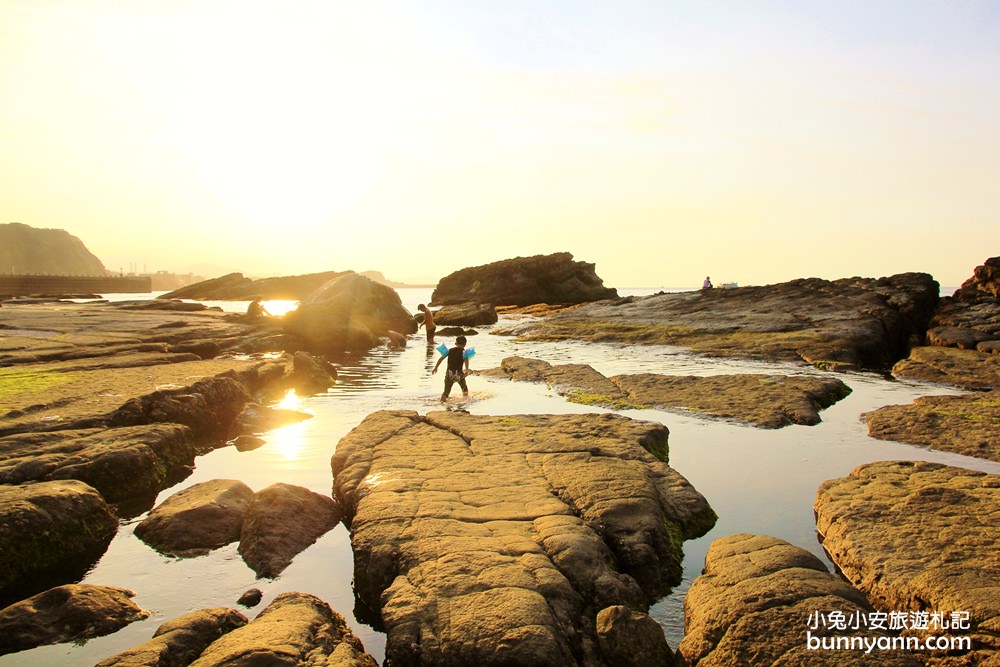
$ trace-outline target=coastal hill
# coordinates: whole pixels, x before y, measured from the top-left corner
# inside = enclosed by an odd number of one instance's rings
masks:
[[[101,260],[89,251],[80,239],[63,230],[35,228],[21,223],[0,224],[0,273],[105,276],[107,272]]]

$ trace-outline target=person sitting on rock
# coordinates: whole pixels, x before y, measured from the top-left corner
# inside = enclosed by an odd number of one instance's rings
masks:
[[[457,382],[463,391],[463,396],[468,398],[469,394],[466,378],[469,372],[469,361],[465,354],[466,337],[459,335],[455,341],[456,345],[448,350],[447,354],[440,357],[432,372],[434,375],[443,361],[447,358],[447,366],[444,384],[444,389],[440,401],[445,402],[448,398],[453,385]]]
[[[713,285],[710,279],[707,275],[703,283],[702,289],[712,289]]]
[[[416,307],[424,314],[423,321],[418,323],[418,331],[420,326],[424,326],[426,331],[427,342],[433,343],[436,327],[431,310],[424,304],[420,304]]]
[[[255,319],[265,317],[269,317],[270,313],[266,309],[261,302],[262,298],[259,296],[253,299],[248,306],[246,313],[248,317]]]

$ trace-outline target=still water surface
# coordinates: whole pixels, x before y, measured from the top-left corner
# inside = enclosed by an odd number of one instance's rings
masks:
[[[704,495],[720,517],[715,527],[705,537],[685,543],[684,580],[671,595],[654,605],[650,613],[662,624],[671,646],[676,647],[683,633],[683,594],[702,569],[707,548],[714,539],[739,532],[770,534],[809,550],[833,568],[817,540],[812,505],[819,483],[845,475],[860,464],[881,460],[928,460],[1000,474],[1000,464],[869,438],[861,414],[884,405],[909,403],[920,395],[955,393],[940,386],[895,380],[876,374],[838,374],[853,390],[853,394],[822,413],[821,425],[765,430],[679,411],[629,410],[620,412],[633,418],[661,422],[670,429],[670,463]],[[105,555],[82,581],[135,590],[135,601],[152,615],[114,634],[78,645],[55,645],[0,657],[0,666],[88,665],[148,640],[160,624],[190,611],[213,606],[235,607],[235,600],[252,586],[265,592],[261,605],[244,613],[251,618],[282,591],[314,593],[344,615],[369,652],[383,659],[385,636],[355,619],[351,582],[353,571],[349,534],[342,524],[298,556],[278,578],[259,580],[243,562],[234,543],[200,558],[180,559],[157,554],[132,533],[144,514],[124,522]],[[339,440],[371,412],[383,409],[407,409],[424,413],[439,409],[442,375],[429,375],[438,354],[414,335],[405,350],[378,349],[361,358],[339,364],[340,378],[326,393],[309,397],[288,396],[285,404],[313,414],[315,418],[268,433],[263,448],[242,453],[229,446],[198,458],[195,472],[179,484],[161,493],[157,502],[190,485],[217,478],[240,479],[256,491],[278,481],[298,485],[326,495],[332,492],[331,458]],[[478,351],[472,361],[473,369],[493,368],[510,355],[537,357],[553,363],[587,363],[606,375],[647,372],[677,375],[710,375],[740,373],[827,375],[814,369],[790,364],[702,358],[665,346],[525,342],[487,334],[488,326],[468,343]],[[604,412],[601,408],[570,403],[543,386],[471,377],[469,383],[473,398],[466,408],[474,414],[563,413]],[[409,311],[430,298],[430,289],[397,289]],[[245,310],[246,302],[209,302],[234,312]],[[618,290],[623,294],[647,294],[657,290]]]

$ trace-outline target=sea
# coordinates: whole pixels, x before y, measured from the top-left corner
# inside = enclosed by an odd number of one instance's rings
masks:
[[[468,342],[477,351],[471,362],[472,369],[494,369],[507,356],[535,357],[553,363],[586,363],[607,376],[641,372],[701,376],[744,373],[840,377],[854,391],[846,398],[821,413],[822,424],[767,430],[682,410],[619,410],[620,415],[665,424],[669,430],[669,462],[705,496],[720,518],[708,535],[684,543],[683,582],[650,609],[675,650],[683,634],[683,602],[686,591],[703,568],[706,551],[713,540],[736,533],[757,533],[775,536],[810,551],[835,571],[818,538],[812,509],[818,486],[827,479],[845,476],[859,465],[879,460],[924,460],[1000,474],[1000,463],[869,438],[862,415],[881,406],[910,403],[919,396],[959,393],[945,386],[898,379],[879,373],[831,373],[796,364],[700,357],[675,347],[575,342],[533,342],[489,334],[506,320],[481,328]],[[123,521],[105,554],[83,577],[82,582],[128,588],[136,593],[134,600],[151,615],[113,634],[83,642],[42,647],[0,657],[0,667],[89,665],[149,640],[158,626],[189,611],[215,606],[237,607],[236,600],[251,587],[263,591],[262,604],[244,612],[251,619],[281,592],[296,591],[317,595],[342,614],[370,654],[383,661],[386,635],[354,617],[353,565],[349,531],[341,524],[304,551],[275,579],[260,579],[242,562],[235,543],[195,558],[168,557],[155,551],[132,534],[144,514]],[[423,413],[439,410],[442,375],[430,375],[438,353],[415,334],[403,350],[376,349],[338,364],[338,382],[321,394],[310,396],[285,395],[280,404],[313,414],[314,418],[267,433],[261,448],[243,453],[229,446],[198,457],[193,475],[159,494],[157,503],[187,486],[218,478],[241,480],[256,491],[278,482],[302,486],[324,495],[332,492],[331,458],[340,439],[373,411],[402,408]],[[473,376],[469,380],[471,399],[464,407],[471,413],[485,415],[588,413],[608,409],[571,403],[542,384],[502,381]],[[430,302],[431,288],[397,288],[405,307],[415,314],[417,304]],[[228,311],[243,312],[248,302],[204,302]],[[619,289],[619,294],[641,296],[678,288]],[[291,305],[275,302],[264,305],[277,314]],[[136,295],[106,295],[110,300],[135,299]]]

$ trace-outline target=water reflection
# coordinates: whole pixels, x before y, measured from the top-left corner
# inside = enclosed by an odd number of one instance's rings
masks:
[[[488,334],[489,326],[468,340],[478,353],[470,362],[474,371],[497,367],[505,356],[537,357],[552,363],[587,363],[606,375],[647,372],[675,375],[709,375],[739,373],[801,374],[840,377],[854,390],[850,396],[821,413],[822,423],[813,427],[793,426],[775,431],[758,429],[682,411],[638,410],[621,412],[633,418],[661,422],[669,428],[670,463],[708,499],[720,520],[707,536],[684,543],[684,582],[650,610],[675,648],[683,634],[683,593],[701,571],[708,545],[719,537],[739,532],[768,533],[809,550],[830,564],[817,540],[812,505],[820,482],[845,475],[862,463],[895,459],[927,460],[998,473],[1000,464],[869,438],[860,414],[883,405],[909,403],[917,396],[955,392],[928,384],[894,381],[872,373],[828,374],[810,367],[742,360],[699,358],[672,347],[518,341]],[[383,658],[385,636],[356,616],[352,588],[353,562],[348,531],[342,525],[302,552],[276,580],[258,580],[231,545],[198,558],[181,561],[159,555],[131,534],[137,518],[124,522],[108,550],[83,581],[135,589],[137,603],[154,615],[113,635],[80,645],[57,645],[0,657],[0,666],[90,664],[148,640],[159,625],[188,611],[213,606],[233,606],[241,593],[254,586],[265,592],[263,603],[246,614],[253,617],[280,592],[299,591],[315,594],[337,609],[373,655]],[[340,439],[372,412],[384,409],[406,409],[424,413],[440,409],[441,375],[430,375],[439,353],[414,334],[402,350],[376,349],[364,357],[350,356],[337,360],[339,378],[327,391],[314,396],[284,395],[278,405],[313,413],[315,418],[264,434],[266,445],[246,453],[228,446],[199,457],[190,477],[158,495],[156,503],[187,486],[217,478],[239,479],[257,491],[279,481],[329,495],[332,488],[330,460]],[[471,376],[468,380],[474,399],[462,407],[475,414],[570,413],[605,412],[603,408],[570,403],[544,386]],[[405,306],[413,312],[417,303],[429,301],[430,290],[399,290]]]

